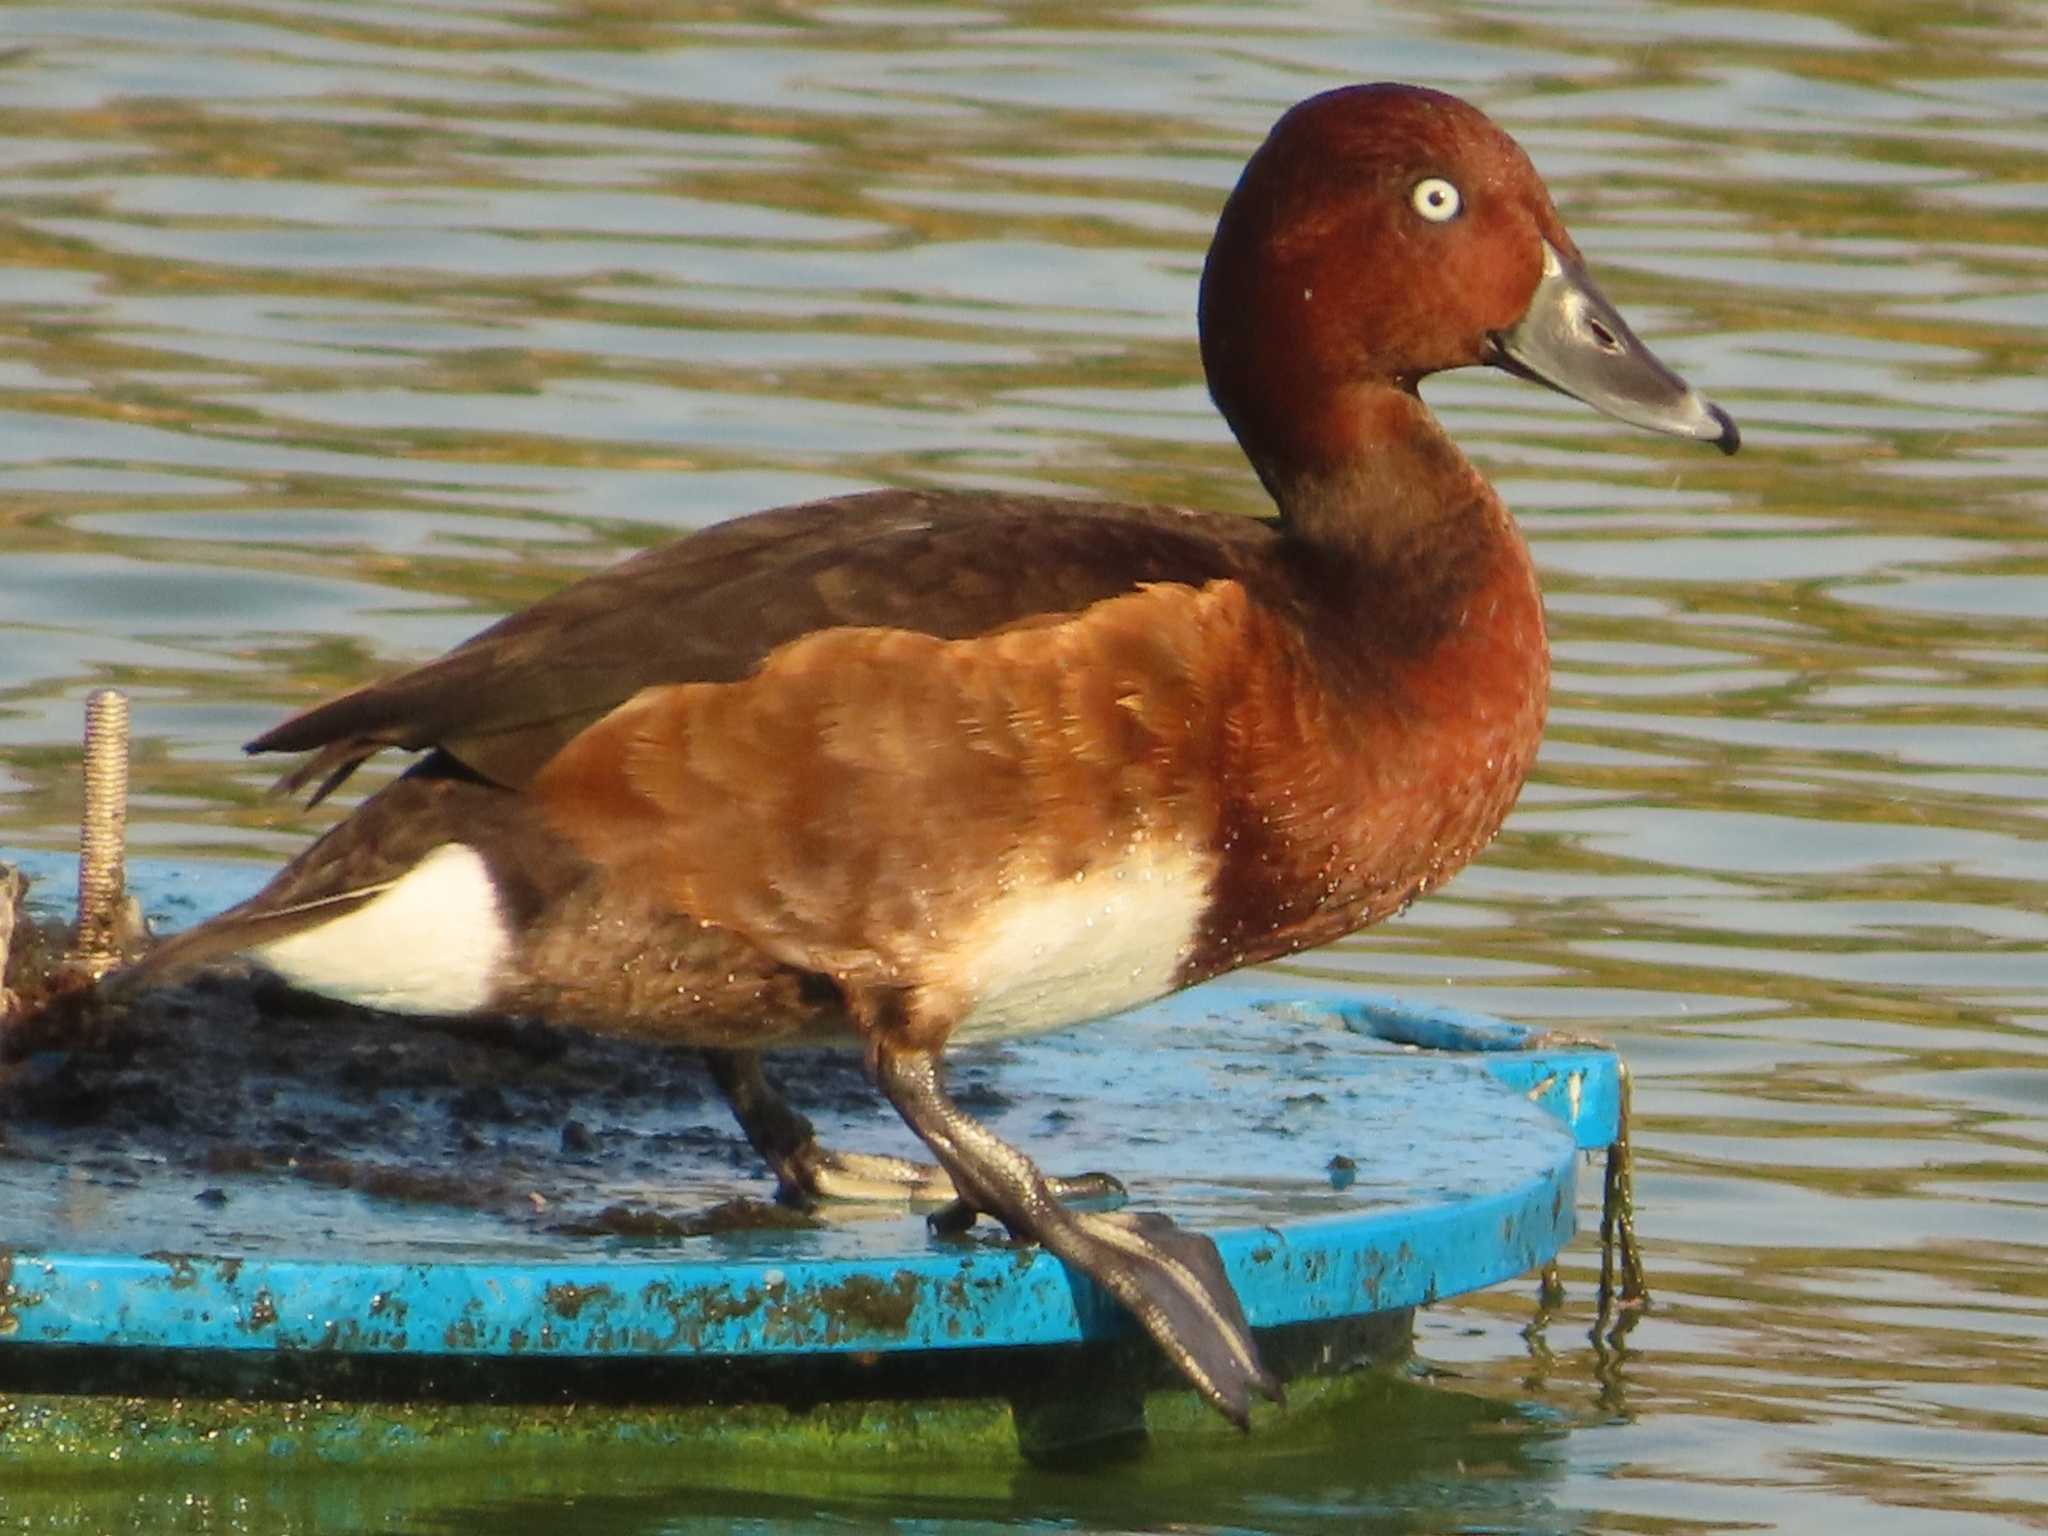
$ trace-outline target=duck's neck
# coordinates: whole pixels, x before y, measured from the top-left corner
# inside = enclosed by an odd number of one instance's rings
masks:
[[[1541,736],[1548,672],[1541,602],[1528,550],[1500,502],[1413,397],[1384,404],[1380,427],[1319,464],[1290,454],[1291,478],[1266,477],[1280,504],[1288,536],[1275,546],[1286,575],[1289,623],[1268,609],[1263,641],[1246,647],[1252,683],[1238,694],[1230,737],[1239,752],[1223,779],[1233,787],[1215,843],[1222,852],[1209,915],[1181,979],[1195,981],[1226,967],[1318,945],[1382,917],[1456,871],[1494,834],[1520,787]]]
[[[1253,455],[1304,569],[1317,571],[1343,621],[1372,628],[1376,646],[1393,653],[1431,648],[1458,620],[1470,593],[1502,576],[1502,562],[1526,567],[1527,555],[1501,503],[1415,394],[1391,385],[1356,387],[1318,422],[1305,424],[1284,455]],[[1361,613],[1356,596],[1362,590],[1371,593],[1370,611]]]
[[[1424,537],[1485,493],[1484,483],[1417,395],[1390,385],[1353,387],[1317,418],[1290,423],[1289,439],[1277,454],[1248,444],[1253,461],[1291,532],[1311,543],[1376,556]]]

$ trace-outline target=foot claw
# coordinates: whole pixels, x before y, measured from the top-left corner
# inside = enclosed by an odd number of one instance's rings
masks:
[[[1105,1172],[1091,1172],[1075,1176],[1046,1178],[1047,1186],[1055,1198],[1068,1206],[1098,1204],[1107,1209],[1118,1209],[1128,1200],[1128,1192],[1121,1180]]]
[[[967,1201],[956,1198],[927,1216],[927,1228],[932,1235],[943,1238],[961,1237],[973,1227],[982,1213]]]

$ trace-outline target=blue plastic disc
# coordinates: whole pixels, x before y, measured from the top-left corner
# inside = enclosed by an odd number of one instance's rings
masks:
[[[381,1196],[374,1181],[307,1181],[289,1161],[221,1160],[217,1144],[178,1149],[175,1132],[12,1119],[0,1196],[0,1377],[20,1351],[97,1351],[272,1358],[721,1360],[978,1352],[1126,1339],[1132,1324],[1095,1286],[1040,1250],[1010,1246],[985,1224],[966,1240],[936,1238],[907,1206],[839,1206],[802,1227],[740,1226],[687,1237],[589,1231],[566,1216],[624,1207],[685,1216],[770,1192],[715,1100],[614,1106],[602,1096],[578,1113],[583,1146],[626,1150],[615,1157],[578,1157],[562,1124],[510,1125],[499,1144],[446,1150],[440,1169],[458,1178],[481,1162],[533,1179],[530,1199],[484,1206]],[[1577,1152],[1614,1137],[1619,1065],[1604,1049],[1542,1046],[1527,1031],[1483,1017],[1345,993],[1271,995],[1242,985],[1217,985],[1074,1031],[957,1053],[950,1070],[971,1110],[1054,1171],[1112,1170],[1129,1186],[1130,1202],[1213,1234],[1255,1329],[1334,1323],[1410,1308],[1543,1265],[1573,1235]],[[147,865],[130,870],[130,885],[162,928],[239,900],[261,877],[245,865]],[[885,1107],[842,1073],[827,1104],[800,1102],[829,1146],[910,1154],[919,1150]],[[331,1052],[378,1049],[376,1033],[424,1028],[344,1013],[324,1028]],[[61,912],[70,898],[67,860],[24,858],[39,903]],[[287,1076],[266,1090],[263,1114],[288,1117],[305,1088]],[[476,1085],[434,1083],[420,1089],[423,1116]],[[67,1053],[47,1046],[33,1068],[60,1082]],[[350,1153],[376,1164],[374,1122]],[[545,1069],[509,1059],[505,1081]]]

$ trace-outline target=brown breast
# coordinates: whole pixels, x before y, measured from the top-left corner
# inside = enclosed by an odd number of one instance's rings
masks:
[[[1219,866],[1209,911],[1180,981],[1186,985],[1233,968],[1320,945],[1385,917],[1461,869],[1496,833],[1521,788],[1540,741],[1547,701],[1548,657],[1540,595],[1525,545],[1503,512],[1496,512],[1482,557],[1444,562],[1454,592],[1417,582],[1415,604],[1351,611],[1349,647],[1322,625],[1320,646],[1282,625],[1262,625],[1216,781],[1231,787],[1217,826]]]

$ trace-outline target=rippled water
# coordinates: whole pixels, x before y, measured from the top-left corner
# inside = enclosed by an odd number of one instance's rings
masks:
[[[382,1495],[406,1528],[669,1529],[917,1516],[917,1530],[1065,1520],[1083,1528],[1984,1531],[2048,1527],[2048,654],[2048,17],[2039,5],[1899,0],[1771,5],[1281,3],[673,6],[482,0],[0,7],[0,843],[56,848],[70,839],[78,700],[107,681],[132,692],[141,736],[132,824],[141,851],[278,859],[305,835],[236,747],[296,703],[419,657],[625,550],[764,504],[876,483],[1033,488],[1258,509],[1259,495],[1203,395],[1192,340],[1192,286],[1219,198],[1274,115],[1298,96],[1351,78],[1410,77],[1471,95],[1528,145],[1605,284],[1664,354],[1743,421],[1747,450],[1733,461],[1638,434],[1495,375],[1441,379],[1430,396],[1521,515],[1547,579],[1558,666],[1553,727],[1533,784],[1491,855],[1405,919],[1294,968],[1608,1035],[1637,1069],[1642,1217],[1659,1303],[1618,1358],[1586,1346],[1588,1253],[1571,1254],[1572,1306],[1532,1341],[1527,1288],[1437,1308],[1420,1327],[1431,1431],[1372,1418],[1178,1482],[1144,1474],[958,1492],[819,1486],[777,1499],[691,1490],[686,1467],[502,1485],[507,1507],[433,1508]],[[325,1524],[339,1507],[315,1495],[196,1504],[192,1529]]]

